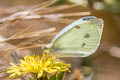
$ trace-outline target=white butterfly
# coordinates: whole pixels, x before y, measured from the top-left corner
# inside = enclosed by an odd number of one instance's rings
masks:
[[[90,55],[96,51],[100,43],[102,33],[103,29],[103,20],[101,18],[97,18],[93,16],[86,16],[88,17],[79,18],[81,19],[77,20],[71,24],[66,27],[62,30],[55,36],[51,42],[48,47],[52,53],[59,55],[61,57],[86,57]]]

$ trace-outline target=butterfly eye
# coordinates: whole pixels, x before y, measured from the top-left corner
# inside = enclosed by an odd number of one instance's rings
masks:
[[[42,49],[47,49],[49,48],[45,45],[46,46],[42,46]]]
[[[42,46],[42,49],[48,49],[52,46],[49,44]]]

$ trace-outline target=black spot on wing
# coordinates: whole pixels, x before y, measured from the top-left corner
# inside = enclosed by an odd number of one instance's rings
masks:
[[[89,38],[90,36],[89,32],[88,34],[87,32],[84,37],[85,38]]]
[[[75,26],[76,29],[80,29],[80,26],[78,25]]]
[[[85,43],[84,43],[80,46],[83,47],[87,44]]]
[[[83,20],[87,21],[88,20],[95,19],[97,18],[93,16],[89,16],[87,17],[83,17]]]

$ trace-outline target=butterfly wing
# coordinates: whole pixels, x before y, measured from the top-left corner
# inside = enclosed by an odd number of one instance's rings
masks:
[[[85,57],[95,52],[99,45],[101,37],[103,27],[103,23],[102,19],[98,19],[95,17],[85,17],[81,19],[74,22],[66,27],[60,32],[56,36],[52,41],[51,44],[52,45],[51,50],[53,53],[57,53],[59,56],[64,57]]]
[[[88,16],[86,17],[80,18],[80,19],[75,21],[71,24],[70,24],[59,32],[53,39],[51,42],[51,44],[53,44],[57,38],[61,36],[63,34],[68,31],[76,25],[78,25],[82,23],[84,23],[88,21],[94,19],[98,19],[94,16]]]

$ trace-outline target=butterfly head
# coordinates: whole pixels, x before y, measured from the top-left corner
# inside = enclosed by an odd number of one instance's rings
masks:
[[[41,49],[45,50],[49,49],[53,46],[51,44],[47,44],[41,47],[43,48]]]
[[[43,46],[42,47],[43,51],[44,49],[44,53],[51,53],[51,49],[52,45],[51,44],[47,44]]]

